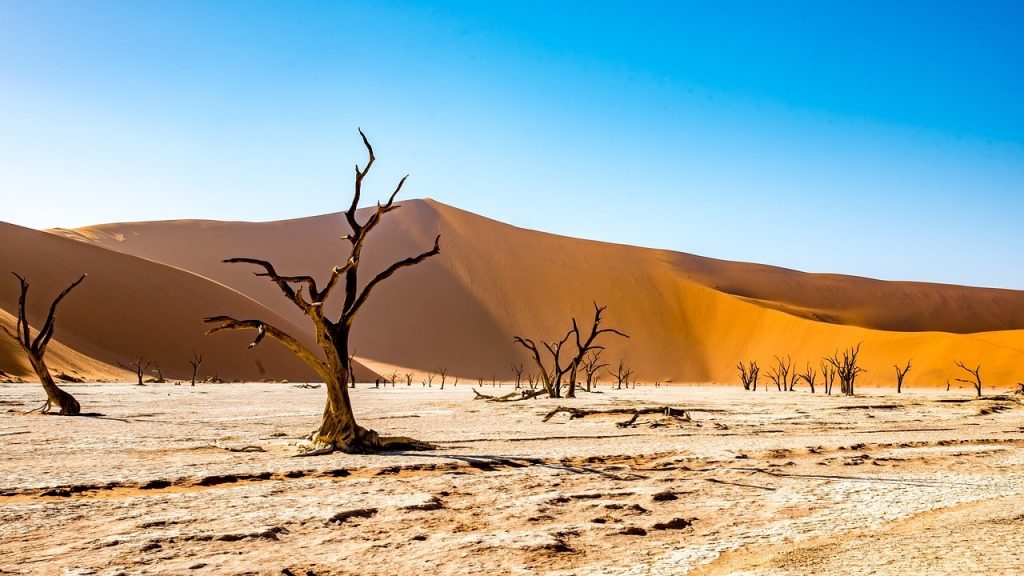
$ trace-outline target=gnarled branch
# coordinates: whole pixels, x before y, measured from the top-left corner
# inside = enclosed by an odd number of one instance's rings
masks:
[[[424,252],[416,256],[404,259],[394,263],[383,271],[376,275],[363,289],[352,303],[350,307],[343,311],[342,321],[351,320],[368,298],[370,293],[378,284],[392,275],[400,269],[418,264],[430,257],[434,256],[440,253],[439,241],[441,236],[437,235],[432,249]]]
[[[248,345],[250,349],[256,346],[268,335],[278,341],[293,352],[325,380],[329,380],[331,376],[327,364],[292,336],[281,330],[260,320],[240,320],[227,316],[204,317],[204,323],[221,323],[206,332],[207,335],[229,330],[257,330],[257,335],[253,342]]]

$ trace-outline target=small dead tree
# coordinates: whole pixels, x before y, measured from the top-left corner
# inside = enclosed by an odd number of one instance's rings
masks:
[[[405,375],[405,379],[407,383],[407,386],[411,387],[411,382],[412,384],[414,374],[412,373],[406,373]]]
[[[399,375],[399,372],[396,370],[394,370],[388,374],[387,377],[393,387],[395,386]]]
[[[446,367],[436,368],[440,378],[440,389],[444,389],[445,382],[448,369]]]
[[[794,379],[798,378],[801,379],[807,383],[810,389],[811,394],[815,394],[815,388],[817,373],[815,369],[808,363],[804,372],[794,377]]]
[[[428,373],[426,380],[426,386],[432,388],[432,383],[436,376],[432,373]]]
[[[396,261],[364,283],[359,280],[362,251],[369,237],[386,215],[401,207],[394,203],[407,178],[402,178],[384,204],[379,203],[365,221],[359,222],[357,210],[361,197],[362,185],[375,160],[374,152],[364,133],[360,130],[360,136],[368,154],[368,161],[361,170],[356,164],[354,190],[350,205],[344,214],[349,230],[340,238],[350,244],[348,259],[331,270],[328,279],[322,285],[309,275],[289,276],[281,275],[269,261],[250,258],[230,258],[226,263],[247,263],[261,268],[256,274],[272,281],[290,302],[296,305],[310,320],[321,355],[315,353],[289,334],[260,320],[240,320],[227,316],[206,317],[205,322],[218,324],[208,334],[226,330],[254,330],[257,334],[249,348],[257,346],[268,335],[278,341],[306,363],[325,383],[327,398],[319,427],[310,434],[306,454],[324,454],[336,450],[351,453],[375,452],[391,448],[428,449],[432,446],[407,438],[386,438],[357,424],[346,384],[353,368],[349,360],[350,337],[354,320],[376,287],[402,269],[417,265],[440,253],[440,235],[436,237],[431,248],[417,255]],[[335,316],[328,318],[328,309],[334,308],[324,305],[339,285],[343,291],[343,301]]]
[[[912,368],[912,361],[908,360],[905,366],[902,369],[898,364],[894,365],[895,370],[897,379],[897,393],[901,393],[904,380],[907,374]]]
[[[162,370],[157,363],[152,371],[155,376],[149,381],[152,383],[165,383],[165,379],[162,374]]]
[[[541,342],[551,358],[552,365],[549,369],[542,360],[540,350],[533,340],[516,335],[513,340],[527,349],[540,371],[541,381],[550,397],[555,398],[561,397],[563,379],[568,377],[567,399],[575,397],[576,375],[584,358],[590,351],[605,349],[594,342],[602,334],[609,333],[629,338],[626,334],[613,328],[601,328],[602,315],[607,307],[598,305],[595,301],[594,306],[594,316],[589,334],[584,338],[576,319],[572,317],[572,327],[558,342]],[[567,363],[563,367],[562,360],[563,349],[572,338],[576,348],[574,354],[567,359]]]
[[[778,391],[786,391],[790,389],[790,373],[792,369],[792,360],[790,356],[783,357],[775,356],[775,365],[769,368],[767,375],[771,382],[775,384]]]
[[[514,378],[514,389],[520,389],[522,381],[522,375],[524,367],[522,363],[513,363],[510,365]]]
[[[595,377],[602,368],[607,368],[609,364],[600,362],[600,358],[604,349],[596,349],[590,351],[582,361],[582,365],[585,376],[586,389],[589,393],[595,384]]]
[[[192,368],[191,386],[195,386],[197,378],[197,374],[198,370],[202,364],[203,360],[203,356],[195,351],[193,351],[193,358],[189,362]]]
[[[633,375],[633,371],[625,366],[624,360],[621,359],[617,367],[616,372],[611,375],[616,379],[617,389],[621,389],[624,382],[629,388],[629,378]]]
[[[851,347],[845,350],[841,354],[838,350],[830,357],[824,359],[835,368],[839,380],[841,384],[841,391],[843,395],[852,396],[855,394],[855,382],[857,377],[866,371],[858,366],[858,358],[862,343],[858,343],[855,347]]]
[[[147,369],[152,365],[151,361],[147,360],[140,354],[137,359],[126,364],[118,361],[118,365],[125,369],[135,373],[137,380],[136,386],[144,386],[144,376]]]
[[[756,361],[750,361],[746,366],[742,361],[738,363],[737,367],[739,371],[744,390],[756,391],[760,369]]]
[[[973,378],[970,380],[957,378],[956,381],[972,385],[975,389],[978,397],[982,397],[982,379],[980,375],[981,365],[979,365],[974,369],[968,368],[963,362],[958,360],[953,363],[957,366],[969,373]]]
[[[832,390],[837,374],[835,369],[828,361],[822,360],[820,364],[820,369],[824,388],[827,395],[831,395]]]
[[[41,409],[42,413],[48,413],[52,408],[56,408],[59,414],[72,416],[80,414],[80,404],[71,394],[58,387],[54,381],[44,360],[47,347],[53,337],[58,306],[63,299],[86,278],[85,273],[66,288],[52,301],[45,321],[36,336],[32,338],[26,310],[26,302],[29,284],[25,278],[14,273],[20,284],[20,294],[18,304],[18,316],[15,333],[10,332],[6,326],[2,326],[5,333],[16,341],[20,348],[24,351],[46,394],[47,400]]]

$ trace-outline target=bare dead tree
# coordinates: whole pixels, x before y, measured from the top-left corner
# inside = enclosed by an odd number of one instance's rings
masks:
[[[792,361],[790,356],[783,357],[775,356],[775,364],[769,368],[767,375],[770,381],[776,385],[778,391],[784,391],[788,390],[790,385],[789,380],[789,375],[792,369]]]
[[[596,349],[590,351],[582,361],[582,366],[584,370],[586,386],[586,390],[590,392],[595,384],[595,377],[602,368],[607,368],[609,364],[600,362],[600,358],[604,349]]]
[[[540,371],[541,381],[551,398],[561,397],[563,379],[567,377],[569,382],[566,397],[571,398],[575,397],[576,376],[580,365],[586,355],[593,350],[603,350],[604,347],[594,343],[601,334],[610,333],[628,338],[629,336],[613,328],[601,328],[602,314],[606,308],[594,302],[594,315],[589,334],[584,338],[576,319],[572,317],[572,327],[558,342],[541,342],[551,358],[551,368],[547,367],[541,357],[540,350],[533,340],[515,335],[514,341],[527,349]],[[563,366],[562,359],[563,348],[572,338],[576,348],[574,355],[567,359],[567,363]]]
[[[904,380],[907,374],[912,368],[912,360],[908,360],[905,366],[902,369],[897,363],[894,367],[896,372],[897,382],[897,393],[901,393]]]
[[[126,364],[118,361],[118,365],[125,369],[135,373],[137,380],[137,386],[144,386],[144,376],[147,369],[152,365],[151,361],[147,360],[140,354],[137,359]]]
[[[432,389],[432,383],[436,376],[432,373],[428,373],[426,380],[426,383],[427,387],[431,387]]]
[[[149,381],[152,383],[165,383],[165,379],[162,374],[162,370],[158,364],[155,364],[152,373],[156,375]]]
[[[835,368],[828,362],[823,359],[820,363],[821,374],[826,395],[830,395],[837,375]]]
[[[399,373],[397,370],[393,370],[392,372],[388,374],[387,378],[391,383],[393,388],[395,386]]]
[[[824,359],[835,368],[839,380],[841,384],[841,392],[847,396],[851,396],[855,394],[855,382],[857,377],[867,371],[857,366],[860,350],[862,343],[858,343],[855,347],[851,347],[845,350],[841,354],[838,350],[830,357]]]
[[[527,374],[527,382],[530,390],[534,390],[537,385],[538,378],[533,372]]]
[[[815,386],[817,375],[816,370],[808,363],[805,370],[802,374],[796,375],[794,379],[798,378],[804,380],[808,385],[812,394],[815,394]]]
[[[979,365],[974,369],[968,368],[963,362],[958,360],[953,363],[957,366],[969,373],[973,377],[969,380],[957,378],[956,381],[966,383],[972,385],[975,389],[978,397],[982,397],[982,379],[980,375],[981,365]]]
[[[355,167],[355,184],[351,204],[344,214],[350,231],[341,238],[350,243],[350,253],[344,263],[333,268],[326,282],[322,285],[309,275],[287,276],[279,274],[269,261],[250,258],[231,258],[225,262],[253,264],[261,269],[256,275],[268,278],[310,319],[322,357],[318,355],[287,333],[260,320],[240,320],[227,316],[210,317],[204,321],[218,324],[208,334],[226,330],[255,330],[258,334],[249,347],[255,347],[268,335],[292,351],[322,378],[328,393],[320,425],[310,436],[309,454],[322,454],[337,450],[353,453],[373,452],[391,448],[428,449],[429,445],[406,438],[386,438],[357,424],[346,385],[352,368],[349,358],[350,335],[354,320],[376,287],[400,270],[417,265],[440,253],[440,236],[436,237],[432,248],[417,255],[394,262],[362,285],[358,280],[363,248],[370,235],[387,214],[399,208],[394,201],[406,181],[406,176],[400,180],[385,204],[379,203],[367,220],[360,222],[356,214],[364,180],[375,160],[374,152],[364,133],[360,130],[360,135],[368,154],[368,161],[363,168]],[[343,286],[344,300],[339,314],[333,319],[327,316],[325,304],[338,285]]]
[[[620,361],[617,367],[616,372],[612,374],[616,381],[617,385],[617,389],[622,389],[623,383],[626,383],[628,389],[629,379],[633,374],[633,371],[626,367],[623,360],[620,359]]]
[[[514,378],[514,389],[521,389],[522,375],[524,367],[522,363],[513,363],[510,365]]]
[[[59,293],[51,304],[46,318],[40,330],[33,339],[27,317],[26,302],[29,285],[28,281],[17,273],[13,273],[20,283],[20,294],[18,304],[18,316],[15,332],[10,332],[6,326],[0,326],[7,335],[15,340],[28,357],[31,366],[39,379],[48,399],[40,410],[44,413],[49,413],[52,408],[56,408],[59,414],[72,416],[80,414],[80,404],[71,394],[58,387],[54,381],[45,362],[44,356],[54,333],[58,306],[63,299],[86,278],[85,273]]]
[[[440,377],[440,389],[444,389],[445,382],[448,369],[445,367],[441,367],[436,369]]]
[[[737,367],[740,373],[741,381],[745,390],[756,391],[760,369],[756,361],[750,361],[746,366],[742,361],[738,363]]]
[[[199,354],[194,350],[193,353],[193,358],[189,362],[192,368],[191,386],[195,386],[197,375],[198,370],[202,364],[203,360],[203,356]]]
[[[411,387],[411,382],[412,384],[414,374],[412,373],[405,373],[405,378],[407,385]]]
[[[350,389],[354,389],[356,386],[356,381],[355,360],[354,361],[355,353],[354,348],[349,355],[349,365],[351,368],[349,371],[349,385]]]

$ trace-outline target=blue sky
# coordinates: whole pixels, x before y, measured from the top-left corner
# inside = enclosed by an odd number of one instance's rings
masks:
[[[563,234],[817,271],[1024,289],[1024,33],[1024,6],[1013,2],[449,2],[0,2],[0,219],[37,228],[168,218],[271,220],[340,210],[350,192],[352,163],[364,160],[355,128],[365,128],[379,154],[370,197],[383,196],[401,174],[410,173],[406,197],[428,197],[513,224]]]

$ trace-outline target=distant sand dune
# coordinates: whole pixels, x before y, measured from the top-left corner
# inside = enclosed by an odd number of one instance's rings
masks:
[[[428,248],[437,232],[442,234],[442,254],[418,267],[402,271],[380,287],[355,323],[355,354],[380,364],[430,371],[442,366],[464,379],[509,377],[508,364],[526,359],[511,337],[516,334],[548,339],[563,336],[573,314],[587,323],[593,299],[607,306],[606,322],[631,334],[631,339],[606,338],[608,361],[623,357],[643,381],[735,383],[735,362],[755,358],[765,367],[775,354],[790,354],[799,367],[839,348],[863,341],[864,383],[889,386],[894,380],[892,364],[913,358],[915,367],[908,377],[906,386],[944,386],[947,378],[961,377],[952,360],[981,363],[988,384],[1006,386],[1024,379],[1024,292],[909,282],[889,282],[829,274],[809,274],[770,266],[722,261],[685,254],[581,240],[516,228],[430,200],[408,200],[374,232],[363,255],[363,282],[392,261]],[[32,259],[42,278],[70,276],[86,260],[69,246],[89,247],[88,257],[119,266],[103,291],[91,277],[92,296],[113,311],[115,299],[104,299],[101,293],[125,291],[138,297],[123,318],[146,317],[147,328],[162,326],[167,338],[180,339],[180,345],[162,341],[183,361],[195,345],[217,351],[217,357],[241,377],[256,378],[242,335],[203,339],[194,319],[206,313],[256,314],[300,332],[307,326],[301,314],[266,279],[254,277],[252,267],[220,263],[226,257],[247,256],[272,260],[283,274],[310,274],[321,280],[344,256],[342,215],[328,215],[267,223],[180,221],[113,224],[51,232],[80,242],[51,237],[44,256]],[[70,346],[93,357],[89,343],[122,339],[115,347],[120,350],[152,330],[84,330],[91,325],[78,305],[68,304]],[[302,372],[275,343],[261,346],[268,374],[292,378]],[[0,307],[11,311],[13,288],[0,296]],[[5,244],[4,263],[20,251]],[[21,248],[21,261],[42,248]],[[146,315],[161,307],[159,320]]]

